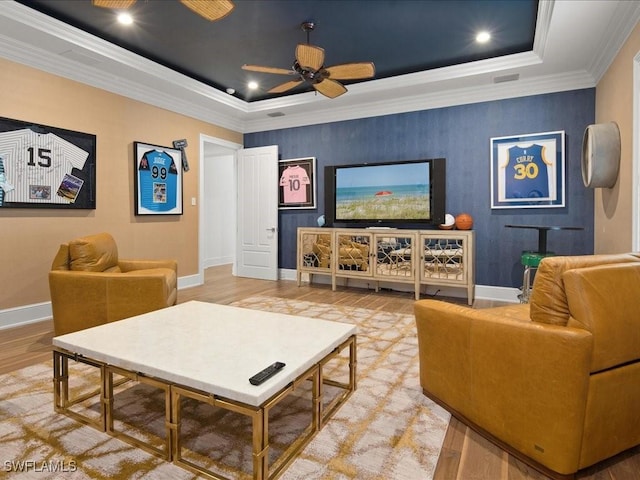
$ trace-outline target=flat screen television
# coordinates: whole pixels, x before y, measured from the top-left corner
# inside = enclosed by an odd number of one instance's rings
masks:
[[[445,158],[379,163],[372,164],[338,165],[325,167],[325,223],[330,226],[374,226],[407,227],[444,224],[446,179]]]

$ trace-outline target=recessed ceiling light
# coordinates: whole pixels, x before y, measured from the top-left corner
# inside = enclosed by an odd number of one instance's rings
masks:
[[[491,37],[490,33],[486,31],[482,31],[478,33],[476,37],[476,41],[479,43],[485,43],[489,41]]]
[[[235,89],[231,88],[226,88],[226,92],[231,95],[233,95],[235,93]]]
[[[133,24],[133,18],[130,14],[125,12],[122,12],[118,14],[117,18],[118,22],[124,25],[129,25]]]
[[[258,87],[259,86],[257,82],[253,81],[250,81],[247,86],[251,90],[256,90]]]

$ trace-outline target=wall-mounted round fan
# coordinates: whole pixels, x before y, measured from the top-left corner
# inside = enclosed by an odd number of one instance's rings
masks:
[[[228,15],[233,10],[234,6],[230,0],[180,0],[181,3],[197,14],[210,21],[216,21],[221,19]],[[119,9],[124,10],[136,3],[136,0],[92,0],[93,5],[99,7],[113,9]]]
[[[298,44],[295,53],[295,60],[291,69],[244,64],[243,69],[252,71],[285,75],[298,75],[297,79],[286,82],[271,89],[267,93],[281,93],[294,88],[304,82],[308,82],[318,92],[330,98],[335,98],[345,93],[348,89],[336,80],[359,80],[373,77],[375,73],[375,65],[371,62],[350,63],[324,67],[325,52],[322,48],[309,44],[309,34],[315,27],[314,22],[305,22],[300,26],[307,34],[307,44]]]

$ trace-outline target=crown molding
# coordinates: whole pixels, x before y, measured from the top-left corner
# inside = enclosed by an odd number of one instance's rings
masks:
[[[18,3],[2,1],[0,5],[0,17],[5,17],[20,24],[25,31],[33,30],[44,33],[59,40],[58,44],[62,43],[68,46],[71,50],[86,54],[94,59],[96,65],[112,62],[122,67],[128,67],[136,71],[192,91],[197,94],[210,98],[223,105],[242,110],[245,102],[189,77],[84,31]],[[42,49],[54,54],[62,55],[68,51],[55,51],[56,45],[45,44]]]
[[[13,1],[0,1],[0,56],[25,65],[241,133],[247,133],[391,114],[592,87],[602,75],[640,17],[640,2],[618,2],[614,19],[608,29],[609,37],[586,70],[559,74],[536,74],[536,68],[543,63],[556,0],[540,0],[533,51],[405,75],[349,85],[349,95],[328,101],[320,95],[310,92],[255,102],[246,102],[101,39]],[[495,84],[491,78],[503,74],[520,74],[520,80]],[[272,117],[273,112],[285,115]]]
[[[0,56],[9,60],[29,66],[37,69],[148,104],[162,108],[236,131],[241,131],[245,125],[242,119],[235,115],[221,113],[219,105],[213,100],[205,95],[195,95],[193,100],[186,98],[184,94],[169,95],[166,89],[156,89],[146,84],[113,74],[105,73],[104,69],[69,59],[68,51],[63,55],[53,56],[42,50],[0,34]],[[81,54],[74,50],[76,59]]]
[[[273,118],[269,117],[254,119],[246,122],[244,133],[250,133],[326,123],[425,110],[490,101],[544,94],[595,87],[595,81],[589,73],[582,71],[520,80],[511,82],[473,86],[409,96],[402,99],[395,98],[364,103],[356,108],[350,105],[325,111],[314,111],[313,116],[306,113],[296,113]]]
[[[606,37],[606,41],[601,44],[599,51],[594,53],[593,57],[588,69],[593,75],[597,82],[601,79],[617,55],[620,49],[637,24],[640,19],[640,2],[634,1],[619,2],[617,6],[617,13],[605,30],[610,34]]]
[[[311,92],[256,102],[245,102],[74,27],[15,2],[0,2],[0,33],[3,22],[10,22],[11,36],[0,34],[0,56],[57,75],[77,81],[121,95],[237,131],[246,132],[248,125],[264,123],[257,116],[290,108],[294,109],[314,104],[324,112],[322,118],[337,120],[342,118],[340,102],[327,103],[325,99]],[[540,56],[532,52],[502,57],[352,85],[347,103],[352,106],[354,102],[390,96],[406,88],[405,96],[424,91],[425,84],[431,84],[541,63]],[[351,112],[378,111],[374,106],[343,107]],[[548,29],[549,15],[539,20],[542,33]],[[34,38],[51,38],[51,41],[40,41],[35,45],[28,43]],[[398,105],[414,103],[410,99],[403,102],[391,101]],[[306,119],[307,115],[295,115]]]
[[[555,2],[555,0],[540,0],[538,4],[538,11],[535,30],[535,34],[533,47],[533,51],[540,59],[544,59],[544,55],[547,45],[548,38]]]
[[[396,97],[401,90],[419,92],[429,85],[491,73],[499,72],[509,69],[526,67],[542,63],[540,57],[533,52],[526,52],[492,59],[482,60],[454,66],[446,67],[360,83],[348,86],[349,96],[345,96],[332,100],[332,104],[337,106],[342,102],[357,103],[357,97],[364,98],[368,95],[377,99],[381,95]],[[253,102],[248,105],[248,113],[265,113],[285,110],[292,107],[319,102],[327,103],[325,99],[314,92],[307,92],[300,94]]]

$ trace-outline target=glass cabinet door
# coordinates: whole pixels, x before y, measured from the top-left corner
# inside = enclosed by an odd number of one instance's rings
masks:
[[[444,280],[453,283],[466,283],[467,279],[465,260],[465,238],[445,237],[422,235],[421,240],[423,252],[423,258],[420,275],[422,280],[436,279],[440,281]]]
[[[382,234],[375,234],[375,276],[381,278],[387,277],[395,279],[403,279],[410,280],[414,278],[414,273],[415,251],[413,245],[415,240],[413,236],[409,236]]]
[[[299,231],[298,246],[298,268],[304,271],[310,271],[318,273],[331,273],[331,257],[333,249],[333,235],[331,231],[327,231],[323,232],[319,229],[305,229]]]
[[[356,231],[342,231],[337,231],[335,239],[336,245],[335,273],[339,275],[343,273],[353,274],[357,276],[362,275],[370,276],[372,272],[370,263],[371,257],[372,234],[369,234]]]

